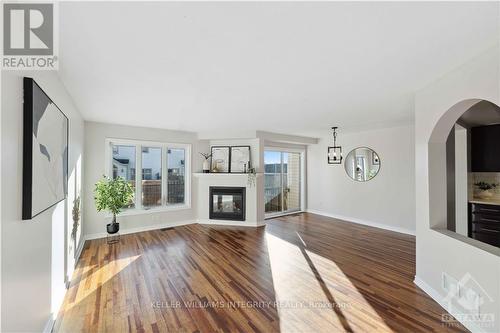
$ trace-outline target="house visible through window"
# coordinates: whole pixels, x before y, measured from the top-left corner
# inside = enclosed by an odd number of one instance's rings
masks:
[[[112,174],[113,178],[121,177],[128,181],[134,189],[136,186],[135,180],[136,156],[136,147],[128,145],[113,145],[112,154]],[[131,202],[127,208],[135,208],[135,203]]]
[[[142,179],[145,180],[151,180],[152,178],[152,169],[150,168],[143,168],[142,171]],[[160,179],[162,178],[158,178],[156,179]],[[158,172],[157,175],[159,175]]]
[[[167,207],[174,205],[185,204],[189,193],[186,184],[186,170],[190,168],[186,158],[189,145],[175,144],[145,144],[141,142],[118,140],[109,140],[111,155],[110,172],[113,178],[122,177],[131,184],[135,192],[135,198],[128,208],[145,209]],[[140,177],[137,183],[136,176]]]
[[[148,148],[143,147],[142,150],[142,205],[144,208],[148,208],[162,205],[162,179],[161,175],[162,169],[162,147]],[[152,177],[154,173],[155,177]]]
[[[181,203],[184,202],[185,173],[185,153],[184,149],[168,149],[168,191],[167,202],[171,204]]]
[[[301,172],[302,156],[300,152],[285,151],[277,150],[266,150],[264,152],[264,190],[265,214],[275,214],[286,213],[294,211],[299,211],[301,208]]]

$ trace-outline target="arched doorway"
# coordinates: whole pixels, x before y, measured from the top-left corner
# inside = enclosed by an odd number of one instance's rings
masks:
[[[428,143],[428,155],[429,209],[429,227],[433,229],[453,231],[466,237],[479,238],[471,236],[471,224],[470,203],[475,201],[475,186],[478,182],[477,178],[486,176],[471,167],[471,148],[475,146],[471,142],[471,133],[477,133],[479,128],[486,128],[500,132],[500,106],[482,99],[468,99],[457,103],[448,109],[438,121],[431,134]],[[495,150],[498,143],[490,140],[484,143],[490,145]],[[500,177],[500,169],[497,174],[487,175],[487,177]],[[500,199],[500,192],[494,197]],[[494,204],[495,200],[487,203]],[[464,146],[459,148],[458,144]],[[494,186],[494,182],[489,182]]]

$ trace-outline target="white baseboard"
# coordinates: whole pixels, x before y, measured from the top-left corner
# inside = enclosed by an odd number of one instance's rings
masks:
[[[203,219],[198,220],[191,220],[172,222],[165,223],[141,227],[133,228],[120,229],[120,234],[122,235],[141,232],[146,231],[156,230],[169,227],[174,227],[198,223],[208,225],[222,225],[233,226],[256,227],[266,225],[266,221],[259,221],[255,222],[243,221],[215,220]],[[91,240],[95,239],[106,238],[107,234],[105,231],[101,233],[87,234],[82,242],[82,248],[83,244],[86,240]]]
[[[249,227],[257,227],[262,226],[266,224],[266,221],[240,221],[224,220],[202,219],[198,219],[197,223],[205,225],[219,225],[228,226]]]
[[[469,330],[474,333],[486,333],[486,331],[481,327],[473,322],[469,321],[464,321],[458,320],[462,317],[457,315],[458,313],[456,309],[450,308],[449,304],[443,300],[443,296],[419,277],[415,275],[414,279],[414,283],[421,289],[441,306],[447,312],[453,316],[464,326]]]
[[[256,225],[257,227],[261,226],[265,226],[266,225],[266,221],[264,220],[260,221],[257,221]]]
[[[184,221],[181,221],[164,223],[146,226],[142,227],[130,228],[120,228],[120,234],[122,235],[141,232],[173,227],[181,226],[196,223],[196,220],[188,220]],[[106,238],[107,234],[106,232],[99,233],[89,234],[85,236],[85,240],[90,240],[95,239]]]
[[[374,222],[351,217],[344,216],[336,214],[327,213],[322,211],[311,209],[306,209],[307,212],[315,214],[333,218],[350,222],[369,226],[378,228],[406,234],[415,236],[415,231],[410,229],[402,228]]]
[[[78,261],[80,258],[86,240],[85,236],[82,235],[80,241],[79,245],[76,252],[75,261],[75,266],[78,262]]]
[[[265,215],[265,220],[267,220],[275,218],[283,217],[285,216],[299,214],[305,212],[304,210],[299,210],[295,211],[283,213],[281,213],[269,214]]]
[[[45,333],[51,333],[53,329],[55,322],[55,321],[52,314],[51,313],[50,317],[46,323],[46,324],[42,332]]]
[[[427,294],[444,308],[448,311],[447,307],[442,300],[443,298],[435,289],[431,287],[425,282],[420,278],[416,275],[414,278],[414,283]]]

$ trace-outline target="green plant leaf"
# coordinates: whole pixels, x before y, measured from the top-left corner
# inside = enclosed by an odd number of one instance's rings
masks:
[[[134,191],[130,183],[125,180],[124,178],[120,177],[113,179],[104,176],[103,178],[95,184],[94,197],[97,211],[108,211],[115,215],[120,213],[124,207],[128,206],[132,201],[134,197]]]

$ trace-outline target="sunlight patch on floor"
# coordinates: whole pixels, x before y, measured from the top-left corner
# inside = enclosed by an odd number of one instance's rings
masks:
[[[276,298],[280,305],[278,309],[281,332],[314,331],[321,331],[340,332],[344,331],[361,332],[372,331],[391,332],[391,330],[337,265],[332,261],[305,249],[306,244],[301,236],[297,232],[298,240],[299,246],[293,244],[266,232],[266,238]],[[319,316],[322,320],[318,321]]]
[[[308,331],[315,329],[338,331],[342,329],[342,325],[340,321],[332,310],[326,310],[317,307],[328,303],[329,301],[323,292],[319,283],[316,279],[301,251],[298,247],[270,234],[266,232],[266,239],[273,279],[276,301],[281,305],[277,308],[280,319],[280,331],[283,333],[287,332]],[[314,327],[318,316],[323,317],[324,324],[320,327]]]
[[[140,257],[139,255],[113,260],[95,271],[90,273],[92,267],[88,265],[82,274],[87,275],[83,279],[69,288],[67,292],[67,295],[71,294],[76,288],[78,291],[74,302],[64,304],[63,308],[60,310],[65,312],[70,310],[95,292],[99,287],[103,285],[114,277]],[[88,285],[88,288],[81,288],[82,285]]]
[[[308,255],[319,273],[321,275],[333,296],[339,303],[348,305],[343,313],[348,322],[355,326],[357,322],[362,322],[362,327],[371,326],[373,330],[388,332],[392,331],[382,318],[359,291],[357,288],[338,266],[332,261],[314,253],[306,250],[307,255]],[[364,313],[363,317],[359,319],[359,313]],[[358,331],[366,331],[364,330],[358,329]]]

